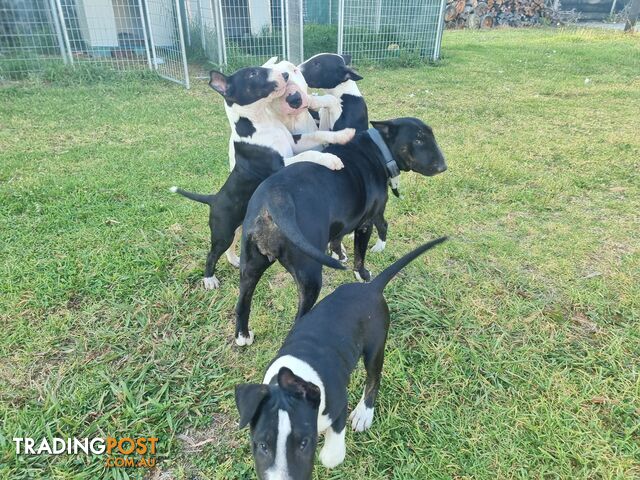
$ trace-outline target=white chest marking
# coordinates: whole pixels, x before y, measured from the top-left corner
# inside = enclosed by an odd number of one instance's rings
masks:
[[[291,355],[286,355],[277,358],[275,362],[270,366],[264,376],[263,383],[268,384],[278,373],[282,367],[287,367],[296,375],[301,378],[316,385],[320,389],[321,395],[318,417],[318,434],[322,433],[332,424],[332,420],[329,415],[323,415],[326,404],[326,395],[324,385],[317,372],[306,362]]]

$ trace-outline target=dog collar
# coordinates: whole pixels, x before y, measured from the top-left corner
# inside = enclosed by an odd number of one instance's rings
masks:
[[[382,154],[389,179],[389,184],[391,187],[394,194],[399,197],[399,193],[398,191],[400,170],[390,150],[384,141],[378,130],[374,128],[369,128],[367,132],[374,143],[378,148]]]

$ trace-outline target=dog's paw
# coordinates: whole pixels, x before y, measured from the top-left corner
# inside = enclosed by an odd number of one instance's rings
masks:
[[[228,261],[233,267],[238,268],[240,267],[240,258],[233,252],[227,251],[226,253],[226,257]]]
[[[372,253],[373,252],[378,253],[383,251],[384,250],[386,245],[386,241],[382,241],[382,240],[378,238],[378,239],[373,247],[370,249]]]
[[[356,131],[352,128],[346,128],[344,129],[343,129],[338,132],[336,132],[335,143],[340,144],[345,144],[352,140],[355,135]]]
[[[331,426],[324,433],[325,435],[324,444],[319,454],[319,458],[322,464],[327,468],[333,468],[343,462],[346,454],[345,436],[346,432],[346,428],[344,428],[339,432],[335,432]]]
[[[349,258],[348,258],[346,249],[343,243],[340,244],[340,249],[341,251],[338,259],[342,264],[346,264],[348,262]]]
[[[238,333],[237,337],[236,337],[235,341],[238,346],[248,346],[252,344],[254,340],[254,332],[250,330],[249,332],[249,336],[245,337],[242,333]]]
[[[354,270],[354,275],[357,281],[362,283],[366,283],[370,282],[371,278],[371,272],[368,270],[363,268],[359,271]]]
[[[332,170],[339,170],[345,167],[341,159],[335,155],[327,153],[323,153],[323,165],[328,168]]]
[[[204,287],[205,289],[210,290],[219,288],[220,284],[220,282],[216,277],[214,274],[212,277],[206,277],[203,279]]]
[[[325,443],[319,454],[319,458],[323,466],[329,469],[334,468],[344,461],[346,454],[346,448],[345,443],[336,441],[330,442],[325,442]]]
[[[355,431],[361,432],[368,429],[371,425],[373,420],[374,412],[374,408],[369,408],[365,406],[364,399],[361,399],[357,406],[352,412],[349,417],[352,425],[352,429]]]

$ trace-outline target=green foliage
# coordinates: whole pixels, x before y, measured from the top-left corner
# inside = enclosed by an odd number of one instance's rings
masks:
[[[574,479],[630,479],[639,477],[640,240],[638,234],[640,137],[636,128],[640,102],[640,46],[635,38],[612,32],[537,29],[445,32],[444,59],[437,67],[386,70],[365,66],[360,86],[368,102],[371,120],[416,115],[431,125],[448,160],[449,171],[431,179],[408,173],[400,179],[404,199],[390,198],[387,213],[390,225],[387,249],[366,259],[374,274],[423,241],[448,233],[451,241],[412,264],[386,289],[392,318],[382,383],[372,428],[363,434],[347,433],[347,461],[331,472],[317,464],[314,479],[549,478]],[[227,175],[228,124],[220,97],[196,79],[191,90],[147,78],[125,82],[24,83],[0,89],[0,353],[0,479],[53,479],[142,478],[146,471],[105,469],[100,459],[14,455],[13,436],[157,435],[160,439],[160,467],[149,478],[254,479],[247,431],[238,431],[232,388],[239,382],[258,381],[291,326],[298,302],[294,282],[279,265],[270,269],[257,289],[251,318],[257,342],[244,351],[233,346],[233,310],[238,291],[238,272],[222,259],[219,266],[220,290],[204,291],[200,282],[208,244],[207,207],[168,193],[171,184],[202,192],[219,190]],[[324,295],[353,278],[349,272],[325,271]],[[359,368],[351,380],[350,407],[360,398],[364,374]],[[187,449],[179,434],[203,443],[198,452]]]
[[[304,58],[306,59],[319,53],[328,52],[337,52],[337,44],[338,32],[337,25],[313,24],[308,24],[304,26]]]

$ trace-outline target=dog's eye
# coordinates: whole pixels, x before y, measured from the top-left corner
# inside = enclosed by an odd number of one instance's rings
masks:
[[[300,450],[304,450],[307,446],[309,442],[309,440],[308,438],[304,438],[300,443],[300,447],[299,445]]]
[[[424,141],[420,139],[416,139],[415,141],[414,139],[414,144],[417,146],[422,146],[424,143]]]
[[[249,75],[249,78],[254,78],[257,74],[257,72],[255,71],[251,71]]]
[[[268,448],[266,444],[262,442],[258,445],[260,450],[263,454],[267,454],[268,452]]]

